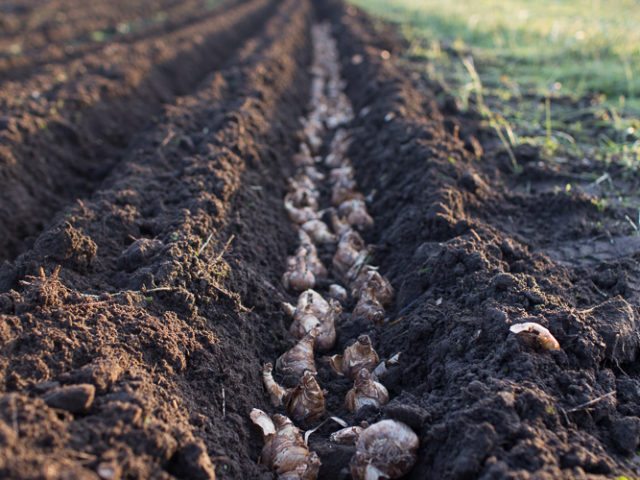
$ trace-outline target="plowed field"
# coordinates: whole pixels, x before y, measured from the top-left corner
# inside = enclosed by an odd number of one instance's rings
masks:
[[[317,217],[330,224],[332,198],[330,152],[340,134],[345,137],[343,156],[374,224],[358,229],[367,246],[366,263],[390,282],[395,294],[375,322],[353,311],[361,299],[335,263],[336,242],[316,246],[327,275],[318,275],[313,288],[328,299],[331,284],[340,283],[350,292],[335,320],[336,344],[315,356],[318,383],[325,392],[326,410],[321,419],[298,427],[316,430],[307,443],[320,459],[319,479],[351,478],[349,465],[356,447],[331,443],[329,434],[341,428],[327,417],[336,416],[353,426],[391,418],[409,425],[421,441],[409,479],[639,478],[640,404],[639,235],[629,235],[629,219],[638,213],[622,202],[602,206],[592,196],[601,183],[583,180],[603,168],[590,160],[549,164],[534,147],[514,150],[519,168],[474,113],[463,113],[396,60],[406,46],[392,28],[375,26],[364,13],[337,0],[149,1],[11,0],[0,5],[0,473],[1,479],[276,478],[260,458],[264,438],[248,417],[253,408],[285,414],[285,408],[271,406],[261,371],[295,344],[284,302],[296,304],[299,292],[284,287],[283,276],[301,241],[283,200],[300,174],[300,145],[312,152],[318,197]],[[336,375],[327,360],[366,333],[381,360],[401,354],[380,379],[391,401],[350,412],[343,402],[354,381]],[[353,115],[317,122],[317,144],[308,136],[320,79],[345,95]],[[510,325],[533,321],[549,329],[562,348],[548,352],[510,332]],[[338,72],[339,83],[317,68],[318,24],[336,41],[337,57],[323,67]],[[617,175],[620,191],[638,192],[639,176]]]

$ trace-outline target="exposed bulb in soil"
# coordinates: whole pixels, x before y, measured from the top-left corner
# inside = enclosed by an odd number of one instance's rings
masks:
[[[305,442],[301,431],[294,425],[290,419],[282,415],[276,414],[271,418],[265,412],[254,408],[249,415],[251,419],[262,431],[265,444],[261,454],[261,462],[270,468],[277,475],[279,480],[316,480],[321,464],[319,457],[315,452],[310,451]]]
[[[382,305],[371,288],[366,288],[360,292],[360,296],[356,305],[352,313],[352,318],[362,318],[371,322],[377,325],[381,325],[384,321],[385,315],[385,311]]]
[[[343,304],[348,300],[348,294],[346,289],[340,285],[336,284],[331,284],[329,288],[329,296],[333,298]]]
[[[543,350],[560,350],[561,348],[559,343],[548,329],[537,323],[533,322],[525,322],[512,325],[511,324],[510,331],[518,336],[524,343],[533,348]]]
[[[330,359],[330,366],[338,375],[345,376],[354,380],[360,370],[365,369],[372,371],[379,364],[379,356],[373,348],[369,335],[360,335],[356,341],[351,345],[346,347],[342,355],[333,355]]]
[[[416,434],[405,424],[394,420],[383,420],[368,427],[362,431],[356,443],[356,452],[352,458],[350,464],[351,474],[354,480],[398,479],[407,474],[415,464],[417,450],[419,446],[419,440]]]
[[[350,225],[345,221],[340,218],[338,214],[336,209],[332,208],[328,210],[333,231],[340,237],[352,229]]]
[[[338,129],[335,134],[330,145],[330,152],[325,159],[325,164],[327,167],[334,168],[343,166],[346,158],[346,155],[350,145],[349,133],[344,129]]]
[[[301,245],[296,252],[296,256],[303,257],[308,269],[313,272],[317,278],[324,278],[328,275],[328,271],[318,256],[317,249],[310,236],[302,229],[298,231],[298,232]]]
[[[364,290],[369,290],[373,296],[377,299],[382,306],[387,306],[392,302],[394,293],[393,288],[388,280],[384,277],[373,267],[367,265],[362,267],[357,275],[354,270],[356,266],[346,275],[350,278],[356,277],[353,283],[352,295],[356,298],[359,298]]]
[[[264,363],[262,371],[263,383],[269,395],[272,405],[276,407],[282,406],[288,390],[278,384],[273,377],[273,365],[270,363]]]
[[[303,224],[301,228],[303,229],[316,244],[320,244],[335,243],[337,239],[336,235],[332,233],[326,223],[321,220],[315,219],[317,220],[311,220]]]
[[[376,381],[369,370],[364,368],[359,370],[356,376],[353,388],[347,394],[345,401],[346,408],[351,412],[355,412],[365,406],[372,406],[379,408],[389,402],[389,394],[385,386]]]
[[[308,221],[312,220],[317,219],[319,215],[317,211],[313,208],[309,206],[300,207],[296,207],[290,198],[285,197],[284,205],[288,215],[290,219],[293,223],[301,225]]]
[[[330,435],[330,441],[334,443],[345,445],[355,445],[364,428],[359,426],[352,426],[350,427],[346,427],[335,432]]]
[[[306,166],[304,169],[305,176],[306,176],[314,182],[320,182],[324,181],[326,177],[325,174],[321,173],[315,166]]]
[[[360,199],[350,199],[352,200],[347,200],[340,204],[338,211],[339,216],[352,226],[359,229],[365,229],[371,227],[373,224],[373,218],[368,214],[364,200]]]
[[[316,421],[324,415],[325,411],[325,402],[324,393],[317,381],[314,373],[310,371],[305,371],[298,385],[288,391],[284,399],[286,411],[293,420],[304,425],[307,425]]]
[[[318,350],[324,351],[332,348],[336,341],[335,318],[342,310],[341,306],[337,302],[333,301],[327,302],[320,294],[310,289],[300,294],[296,307],[294,318],[289,330],[292,335],[296,338],[302,338],[312,329],[317,326],[318,328],[318,335],[315,343]]]
[[[296,207],[309,206],[317,208],[320,195],[315,182],[312,177],[304,173],[298,173],[288,181],[290,194],[289,199]],[[315,169],[315,167],[307,167],[304,169]]]
[[[294,256],[287,259],[287,270],[283,275],[282,280],[284,287],[289,290],[302,291],[315,287],[316,278],[315,274],[310,270],[304,257]]]
[[[340,182],[349,180],[353,180],[354,176],[354,171],[352,166],[348,165],[334,168],[329,172],[329,180],[331,184],[335,184]]]
[[[318,327],[314,327],[301,339],[293,347],[278,358],[276,362],[276,368],[281,374],[293,376],[298,379],[303,376],[305,371],[309,371],[315,374],[317,370],[316,369],[314,357],[314,348],[318,332]]]
[[[294,155],[293,154],[292,160],[293,164],[297,167],[309,166],[315,164],[310,150],[308,146],[303,142],[300,145],[300,151]]]
[[[339,275],[344,276],[355,263],[361,253],[365,251],[365,244],[361,236],[354,230],[350,229],[341,236],[335,253],[332,262],[334,269]]]
[[[355,180],[348,178],[343,178],[334,183],[332,188],[331,201],[332,205],[338,207],[344,203],[351,200],[359,200],[363,201],[364,197],[361,193],[357,191],[357,186]]]
[[[294,186],[285,197],[285,201],[290,202],[294,207],[298,208],[309,207],[315,211],[318,207],[319,192],[317,190],[314,182],[307,176],[299,173],[291,183]]]

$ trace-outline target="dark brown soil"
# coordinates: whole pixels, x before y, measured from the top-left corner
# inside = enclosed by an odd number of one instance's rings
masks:
[[[638,239],[626,217],[635,219],[638,211],[615,201],[604,207],[594,199],[607,185],[583,180],[595,172],[609,172],[617,191],[631,197],[638,190],[638,174],[576,158],[563,163],[544,161],[535,149],[522,147],[515,152],[522,170],[514,174],[507,153],[473,113],[459,113],[451,101],[436,102],[437,88],[395,61],[403,46],[392,31],[380,31],[361,13],[334,0],[255,0],[221,8],[216,14],[163,35],[100,50],[76,60],[68,80],[54,86],[38,73],[3,85],[0,98],[7,125],[0,135],[0,221],[3,226],[0,280],[0,478],[212,478],[214,467],[218,478],[272,478],[257,461],[263,442],[247,417],[252,407],[272,411],[259,379],[261,362],[272,361],[291,344],[280,302],[293,300],[279,282],[296,237],[281,205],[309,89],[310,26],[315,17],[331,20],[356,117],[349,127],[354,139],[349,154],[376,225],[365,237],[375,248],[374,262],[391,281],[397,292],[387,325],[377,327],[341,316],[336,353],[361,333],[369,333],[382,358],[402,351],[401,362],[383,379],[393,398],[385,408],[348,415],[341,402],[350,385],[321,366],[318,380],[328,392],[328,411],[352,423],[392,417],[408,423],[421,437],[418,461],[408,478],[466,479],[639,478],[636,452],[640,444],[639,298]],[[334,428],[329,423],[311,436],[310,445],[322,456],[322,479],[346,478],[353,447],[331,445],[327,437]],[[549,327],[563,350],[538,353],[508,333],[510,324],[527,320]],[[47,102],[11,103],[11,97],[27,98],[37,85]],[[78,109],[68,106],[73,91],[87,92]],[[66,99],[59,113],[48,112],[58,99]],[[39,2],[22,0],[26,8]]]
[[[45,6],[28,10],[28,14],[19,20],[20,29],[12,35],[0,35],[0,81],[19,79],[38,70],[53,71],[61,64],[67,64],[73,60],[117,43],[133,43],[149,37],[165,35],[188,24],[216,14],[233,4],[238,0],[164,0],[133,2],[124,0],[84,2],[62,0],[48,2]],[[5,21],[11,23],[11,15],[6,15]]]
[[[91,193],[120,159],[135,133],[146,127],[161,110],[162,103],[171,102],[176,96],[190,93],[207,74],[223,65],[232,55],[236,46],[254,32],[274,8],[274,0],[253,0],[235,7],[230,7],[222,14],[193,22],[161,37],[146,38],[131,44],[111,44],[100,51],[86,55],[68,64],[58,65],[20,81],[6,82],[0,92],[0,107],[4,115],[0,122],[0,222],[5,226],[7,234],[0,239],[0,259],[12,258],[31,244],[28,240],[41,231],[53,214],[64,204]]]

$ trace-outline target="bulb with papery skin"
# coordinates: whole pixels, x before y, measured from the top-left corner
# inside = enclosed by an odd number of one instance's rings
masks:
[[[251,419],[262,431],[265,444],[261,454],[261,462],[271,469],[282,480],[316,480],[318,475],[321,464],[319,457],[315,452],[310,451],[304,440],[302,433],[293,423],[290,419],[282,415],[276,414],[271,418],[265,412],[254,408],[249,415]]]
[[[369,290],[371,295],[377,299],[381,305],[385,306],[391,304],[394,294],[393,288],[388,280],[384,277],[374,268],[368,265],[361,268],[352,284],[352,294],[355,298],[359,298],[364,290]],[[347,276],[353,275],[352,270],[356,267],[352,267]]]
[[[409,473],[416,461],[416,455],[419,445],[419,440],[416,434],[405,424],[394,420],[383,420],[366,428],[360,435],[356,443],[356,452],[350,462],[350,469],[353,480],[398,479]]]
[[[370,228],[373,224],[373,218],[368,214],[365,203],[363,199],[350,199],[352,200],[347,200],[340,204],[338,210],[338,214],[344,221],[356,228],[361,229]]]
[[[289,416],[295,421],[304,425],[308,425],[319,420],[325,414],[325,402],[324,393],[317,381],[314,372],[306,371],[297,386],[289,390],[285,396],[284,401],[286,410]]]
[[[332,205],[338,207],[345,202],[351,200],[364,200],[364,196],[359,192],[357,190],[356,182],[352,179],[346,178],[342,178],[335,183],[332,187],[331,201]]]
[[[336,284],[331,284],[329,288],[329,296],[344,304],[348,299],[348,294],[346,289],[340,285]]]
[[[325,180],[326,178],[325,174],[324,174],[318,170],[315,166],[306,166],[304,169],[305,176],[307,176],[311,181],[316,182],[321,182]]]
[[[302,174],[299,174],[291,183],[292,188],[289,193],[285,196],[285,201],[290,203],[297,208],[309,207],[314,210],[317,210],[319,205],[318,201],[319,197],[319,193],[316,188],[314,182],[309,178]]]
[[[270,362],[263,365],[262,373],[263,383],[266,390],[269,395],[272,405],[276,407],[281,406],[287,393],[287,390],[278,384],[273,377],[273,366]]]
[[[365,319],[377,325],[381,325],[384,321],[385,315],[385,310],[381,303],[380,303],[371,289],[365,289],[360,293],[360,297],[352,313],[352,317]]]
[[[560,350],[561,348],[559,343],[548,329],[537,323],[533,322],[525,322],[523,323],[515,324],[510,327],[510,331],[515,334],[526,344],[536,349],[543,350]]]
[[[336,209],[330,208],[328,211],[330,216],[331,228],[339,238],[352,229],[350,225],[345,221],[340,218],[338,214]]]
[[[320,259],[318,255],[317,249],[309,236],[303,229],[298,231],[301,244],[296,251],[296,256],[303,258],[306,265],[309,270],[312,271],[317,278],[324,278],[328,275],[328,271]]]
[[[330,366],[337,374],[347,376],[348,378],[355,379],[359,371],[363,369],[371,371],[376,368],[380,360],[378,355],[372,345],[369,335],[360,335],[356,341],[345,349],[343,355],[335,355],[330,358]]]
[[[314,243],[320,244],[335,243],[337,239],[336,235],[332,233],[326,223],[321,220],[317,219],[315,220],[311,220],[303,224],[301,227],[309,236]]]
[[[276,363],[276,368],[281,374],[293,376],[298,379],[303,375],[306,370],[316,374],[316,369],[314,357],[314,348],[318,332],[318,328],[314,327],[295,345],[289,350],[279,357]]]
[[[288,265],[287,270],[283,275],[282,280],[284,287],[289,290],[299,291],[303,291],[314,287],[316,282],[316,276],[307,266],[305,258],[303,257],[294,256],[289,258],[287,262]]]
[[[354,412],[365,406],[372,406],[379,408],[389,402],[389,394],[386,388],[380,383],[376,381],[369,370],[365,369],[359,370],[355,379],[353,388],[347,394],[345,401],[345,405],[349,411]]]
[[[292,161],[295,166],[300,167],[308,165],[313,165],[314,163],[311,152],[309,148],[305,143],[300,143],[300,151],[292,156]]]
[[[353,180],[354,176],[354,172],[353,167],[349,165],[350,166],[345,166],[334,168],[330,171],[329,175],[329,179],[330,183],[335,184],[341,182],[345,180]]]
[[[334,443],[345,445],[354,445],[357,441],[360,435],[364,429],[359,426],[353,426],[349,427],[346,427],[335,432],[330,435],[330,441]]]
[[[300,225],[305,223],[311,220],[317,219],[319,216],[318,212],[313,208],[308,206],[302,207],[296,207],[292,202],[285,199],[284,205],[290,220],[296,224]]]
[[[331,349],[335,343],[336,338],[335,321],[336,316],[340,314],[342,310],[340,304],[332,300],[328,302],[319,294],[313,290],[307,290],[299,295],[294,318],[289,330],[292,335],[296,338],[301,338],[309,332],[313,327],[318,326],[318,335],[316,341],[317,350],[324,351]]]
[[[341,236],[335,253],[332,262],[333,266],[337,274],[344,276],[355,263],[361,252],[365,251],[365,246],[364,242],[359,234],[353,230],[349,230]]]

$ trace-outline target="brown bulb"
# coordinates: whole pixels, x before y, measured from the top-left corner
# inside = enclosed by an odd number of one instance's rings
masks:
[[[339,275],[344,276],[356,262],[361,254],[367,254],[364,242],[359,234],[353,230],[349,230],[342,235],[339,241],[336,252],[334,255],[332,264],[335,270]]]
[[[293,164],[298,167],[309,165],[313,165],[314,163],[309,147],[304,143],[300,143],[300,151],[292,157]]]
[[[345,445],[355,445],[360,435],[364,429],[359,426],[352,426],[350,427],[346,427],[335,432],[330,435],[330,441],[334,443]]]
[[[315,274],[309,269],[304,258],[302,257],[295,256],[289,258],[287,262],[288,264],[287,271],[283,274],[282,281],[285,288],[289,290],[300,291],[306,290],[315,286],[316,278]]]
[[[357,186],[355,180],[348,178],[342,178],[335,183],[332,188],[331,202],[335,207],[339,206],[345,202],[351,200],[364,200],[363,195],[357,191]]]
[[[366,369],[361,369],[358,373],[355,380],[353,388],[348,392],[345,401],[345,405],[349,411],[354,412],[365,406],[372,406],[379,408],[389,402],[389,395],[387,389],[380,383],[375,381],[370,371]]]
[[[287,389],[284,388],[277,383],[273,377],[273,365],[270,363],[265,363],[263,367],[262,373],[263,383],[268,394],[269,394],[272,405],[276,407],[281,406],[287,393]]]
[[[527,345],[535,349],[542,350],[560,350],[561,348],[559,343],[548,329],[537,323],[533,322],[525,322],[523,323],[515,324],[510,327],[510,331],[516,334],[520,340]]]
[[[276,414],[271,418],[264,412],[258,409],[253,409],[250,415],[251,419],[262,431],[265,444],[261,454],[261,462],[277,474],[279,479],[298,480],[316,480],[321,464],[320,460],[316,453],[309,450],[304,440],[302,433],[293,423],[290,419],[282,415]]]
[[[343,202],[338,209],[338,215],[349,224],[356,228],[361,229],[370,228],[373,224],[373,218],[368,214],[364,200],[360,199],[353,199]]]
[[[320,244],[335,243],[337,239],[336,235],[332,233],[326,223],[321,220],[315,219],[317,220],[311,220],[303,224],[301,228],[303,229],[316,244]]]
[[[316,347],[321,351],[325,351],[331,349],[335,343],[336,338],[335,321],[336,316],[340,314],[342,309],[339,303],[332,300],[328,302],[318,293],[310,289],[300,294],[296,307],[294,318],[289,330],[292,335],[296,338],[303,338],[313,327],[318,326],[318,335],[316,341]]]
[[[292,389],[288,390],[284,400],[286,409],[289,416],[295,421],[304,425],[308,425],[320,419],[325,414],[325,403],[324,394],[317,381],[314,372],[305,371],[298,385]]]
[[[346,348],[343,355],[333,355],[330,360],[330,365],[334,371],[340,375],[348,376],[348,378],[355,379],[359,371],[363,369],[370,371],[376,368],[379,362],[379,358],[371,343],[369,335],[361,335],[354,343]]]
[[[314,349],[316,338],[318,334],[318,328],[314,327],[293,347],[278,358],[276,363],[276,367],[281,374],[294,376],[297,379],[303,376],[305,371],[309,371],[315,374],[316,370],[314,355]]]
[[[310,271],[318,278],[325,278],[328,274],[327,270],[318,255],[317,250],[310,237],[302,228],[298,233],[301,243],[296,252],[296,256],[302,259]]]
[[[369,290],[371,295],[375,297],[381,305],[385,306],[391,304],[394,293],[393,288],[388,280],[384,277],[373,267],[367,265],[360,269],[353,283],[352,295],[356,298],[360,297],[362,291]],[[350,271],[347,276],[354,275],[354,267]]]
[[[394,420],[383,420],[366,428],[360,435],[356,444],[356,452],[352,458],[350,464],[351,474],[354,480],[399,479],[408,473],[413,467],[417,458],[416,453],[419,446],[419,440],[416,434],[405,424]]]
[[[335,209],[332,208],[328,210],[330,215],[331,227],[338,237],[342,237],[346,233],[351,230],[351,226],[347,222],[342,220]]]
[[[362,318],[371,322],[377,325],[381,325],[384,321],[385,315],[385,310],[370,289],[367,289],[361,292],[360,297],[352,313],[352,317],[357,318]]]
[[[331,297],[344,304],[348,299],[348,294],[346,289],[340,285],[336,284],[331,284],[329,288],[329,294]]]

